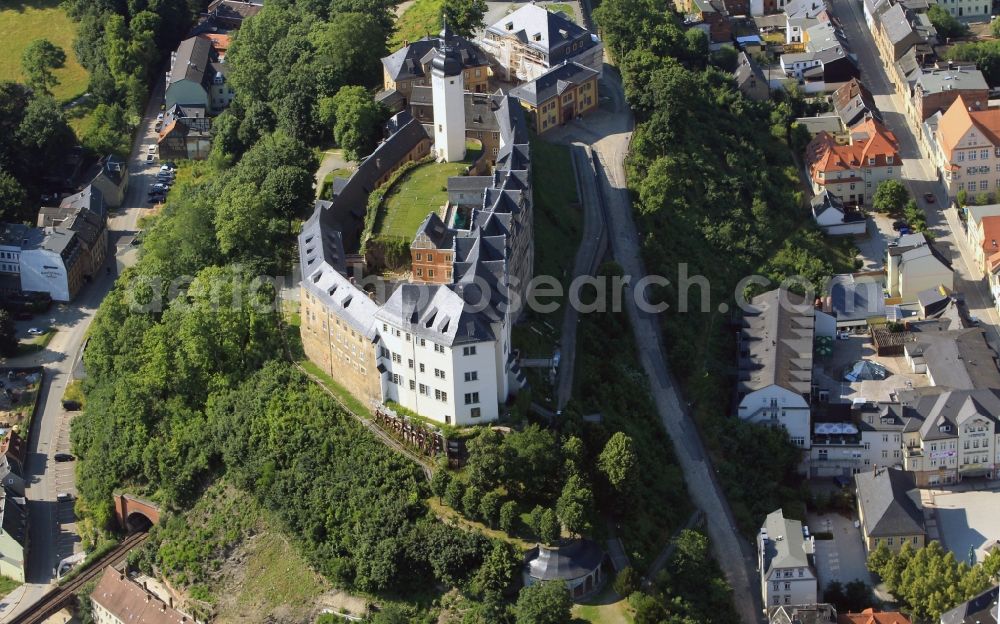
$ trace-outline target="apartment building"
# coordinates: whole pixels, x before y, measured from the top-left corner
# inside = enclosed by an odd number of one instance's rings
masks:
[[[941,175],[943,181],[952,199],[962,190],[974,197],[979,192],[995,192],[1000,189],[1000,108],[977,108],[974,102],[959,95],[944,114],[938,113],[931,116],[925,123],[926,142],[930,155]]]
[[[565,62],[573,62],[595,71],[600,75],[603,70],[603,45],[598,37],[561,14],[534,4],[527,4],[507,15],[497,22],[488,26],[477,43],[491,61],[497,75],[507,82],[534,80],[551,69]]]
[[[89,597],[92,607],[91,611],[95,624],[196,624],[197,620],[175,608],[171,599],[164,600],[146,588],[128,577],[128,575],[109,566],[104,571]]]
[[[918,487],[925,487],[958,482],[965,478],[976,477],[995,478],[998,462],[997,418],[1000,413],[1000,390],[981,389],[977,390],[950,390],[922,396],[901,408],[901,414],[907,423],[903,433],[904,469],[912,474]]]
[[[934,47],[938,42],[938,35],[926,12],[929,5],[925,2],[916,0],[863,0],[863,9],[867,25],[872,32],[880,57],[896,90],[909,97],[914,83],[926,59],[934,57]]]
[[[927,70],[921,69],[917,75],[913,88],[912,96],[906,99],[908,117],[911,126],[917,129],[919,139],[923,140],[924,121],[936,113],[948,110],[957,98],[963,97],[977,109],[984,107],[988,100],[988,87],[982,73],[974,67],[963,67],[947,66]]]
[[[567,62],[546,72],[536,79],[518,86],[510,91],[510,95],[517,98],[526,109],[531,126],[541,135],[572,120],[583,116],[597,109],[599,103],[598,96],[598,73],[582,65]]]
[[[757,536],[758,566],[761,577],[761,593],[765,609],[780,605],[808,605],[817,603],[817,579],[814,566],[815,541],[800,521],[786,518],[781,508],[768,515]]]
[[[872,118],[867,118],[851,130],[847,139],[821,131],[809,144],[806,149],[805,160],[814,194],[818,195],[827,190],[849,206],[866,206],[882,181],[901,178],[902,166],[895,136],[879,122]]]
[[[778,289],[753,297],[749,311],[745,312],[743,326],[739,335],[739,396],[738,415],[741,420],[767,426],[782,426],[797,446],[808,450],[811,442],[810,412],[814,327],[814,309],[794,294]]]
[[[414,87],[431,87],[431,69],[430,65],[441,42],[440,36],[423,38],[405,45],[397,51],[382,59],[383,71],[383,91],[379,96],[384,99],[389,92],[397,92],[403,99],[403,106],[406,106]],[[462,68],[464,84],[467,91],[475,93],[485,93],[489,91],[489,79],[492,74],[489,61],[485,54],[470,42],[460,37],[453,37],[452,41]]]
[[[838,477],[847,478],[865,471],[870,471],[874,466],[885,467],[902,467],[902,434],[905,424],[902,418],[885,403],[860,400],[849,407],[849,414],[824,422],[813,423],[813,433],[808,464],[809,477]]]
[[[888,248],[886,255],[886,286],[889,297],[897,303],[912,303],[918,301],[920,293],[929,289],[937,289],[942,286],[951,291],[954,286],[954,271],[950,262],[938,249],[933,242],[927,240],[922,233],[901,236],[896,247]]]
[[[225,50],[228,46],[228,39],[227,35],[203,34],[183,40],[171,55],[170,68],[166,75],[165,106],[168,110],[177,104],[187,107],[202,107],[207,113],[218,114],[230,104],[235,93],[227,81],[228,66],[225,62]]]

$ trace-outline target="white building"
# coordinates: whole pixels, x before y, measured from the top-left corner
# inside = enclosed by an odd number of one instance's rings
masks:
[[[506,401],[510,386],[506,372],[506,357],[510,326],[505,316],[498,315],[492,323],[486,316],[469,312],[460,294],[447,286],[427,284],[405,284],[396,290],[375,315],[379,334],[379,361],[386,371],[382,378],[383,397],[431,419],[448,424],[469,425],[498,419],[498,405]]]
[[[808,535],[808,527],[804,527],[800,521],[785,518],[782,510],[778,509],[768,515],[757,537],[758,561],[763,602],[765,609],[780,605],[808,605],[817,603],[817,579],[813,566],[814,548],[814,538]]]
[[[898,247],[888,249],[886,266],[887,282],[886,286],[890,298],[898,299],[900,304],[917,302],[919,293],[929,289],[936,289],[943,285],[949,292],[954,286],[953,270],[950,263],[921,233],[900,236]]]
[[[744,327],[740,335],[740,370],[738,415],[742,420],[767,426],[780,426],[787,430],[790,438],[797,446],[808,449],[810,444],[810,407],[814,327],[814,309],[794,294],[777,289],[757,296],[752,301],[752,310],[745,313]]]
[[[812,213],[816,223],[826,235],[834,236],[841,235],[861,235],[867,231],[867,220],[863,212],[853,209],[848,209],[840,198],[827,190],[823,191],[811,200]]]
[[[431,63],[433,109],[434,113],[434,149],[438,160],[453,162],[461,161],[465,156],[466,127],[465,129],[464,67],[452,34],[446,23],[440,35],[439,48]]]

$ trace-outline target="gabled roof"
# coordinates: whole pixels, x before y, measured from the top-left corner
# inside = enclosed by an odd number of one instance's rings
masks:
[[[854,475],[859,504],[862,509],[866,535],[873,537],[906,536],[921,535],[926,534],[922,514],[908,494],[915,486],[912,474],[896,468],[880,468],[873,471],[866,471]]]
[[[867,608],[859,613],[851,613],[841,614],[836,622],[839,624],[911,624],[911,620],[900,612],[878,612],[871,608]]]
[[[981,327],[968,328],[941,332],[930,331],[915,333],[916,342],[907,345],[905,350],[913,356],[921,356],[925,359],[928,372],[937,386],[955,390],[969,390],[993,388],[1000,388],[1000,371],[997,366],[997,356],[990,346]]]
[[[425,76],[424,65],[429,65],[440,42],[440,37],[433,36],[420,39],[409,44],[381,59],[385,71],[394,82],[410,80]],[[462,37],[454,36],[449,42],[463,67],[469,68],[486,65],[488,62],[485,56],[470,42]]]
[[[24,548],[28,547],[28,515],[26,506],[18,503],[13,496],[8,495],[4,489],[0,487],[0,522],[3,532],[7,533],[12,539]]]
[[[597,72],[589,68],[574,62],[566,62],[549,70],[534,80],[518,86],[510,90],[510,95],[528,103],[533,106],[537,106],[563,93],[567,90],[577,86],[597,76]]]
[[[741,361],[741,390],[754,391],[773,385],[777,385],[800,395],[807,395],[811,390],[813,353],[814,308],[804,304],[801,297],[787,291],[776,289],[754,297],[744,319],[745,326],[742,333],[749,355]]]
[[[553,12],[535,4],[526,4],[512,13],[508,14],[492,25],[487,27],[487,32],[504,37],[515,37],[522,42],[549,55],[566,44],[581,38],[588,34],[586,30],[560,13]],[[580,49],[573,53],[578,54]]]
[[[835,624],[837,615],[834,605],[822,603],[811,605],[781,605],[774,607],[769,607],[768,624]]]
[[[837,89],[833,95],[833,105],[835,111],[845,126],[849,128],[863,120],[866,115],[881,121],[881,114],[878,110],[873,96],[860,80],[854,78]]]
[[[766,533],[767,537],[763,544],[763,566],[762,575],[766,578],[774,568],[780,569],[803,567],[810,567],[809,555],[813,554],[811,543],[805,540],[801,521],[785,518],[782,508],[768,514],[762,528]]]
[[[120,621],[138,624],[181,624],[185,622],[193,622],[193,619],[178,611],[141,586],[113,568],[108,566],[90,596],[91,600],[100,605]]]
[[[195,36],[184,40],[178,45],[168,78],[168,85],[184,80],[188,80],[200,84],[204,84],[211,60],[212,50],[211,40],[203,36]]]
[[[938,142],[946,157],[950,158],[953,150],[967,133],[974,128],[978,130],[994,145],[1000,145],[1000,109],[970,110],[971,104],[963,95],[959,95],[941,118],[938,127]]]

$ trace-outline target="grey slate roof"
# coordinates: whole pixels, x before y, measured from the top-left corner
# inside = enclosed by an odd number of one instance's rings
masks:
[[[919,432],[923,440],[930,441],[956,437],[959,426],[974,415],[985,416],[995,420],[1000,412],[1000,390],[963,390],[949,391],[938,388],[922,388],[923,392],[906,397],[906,404],[898,408],[905,423],[904,432]]]
[[[551,12],[540,6],[532,4],[526,4],[512,13],[508,14],[492,25],[487,27],[487,32],[504,37],[514,36],[527,45],[540,51],[549,57],[550,64],[558,63],[565,55],[562,51],[566,44],[578,40],[591,41],[587,48],[597,44],[586,30],[572,21],[567,19],[560,13]],[[572,55],[578,55],[587,47],[572,52]]]
[[[426,76],[423,66],[424,63],[429,63],[440,41],[440,37],[425,37],[408,45],[381,59],[385,70],[394,82],[410,80]],[[467,68],[486,65],[488,62],[482,52],[467,40],[460,37],[452,37],[451,43],[463,67]]]
[[[383,306],[377,309],[374,314],[377,320],[390,322],[417,336],[448,346],[494,340],[496,337],[488,321],[483,315],[469,311],[466,306],[466,299],[479,302],[482,293],[478,286],[471,286],[466,290],[438,284],[414,284],[406,283],[396,289]]]
[[[779,569],[801,567],[809,567],[810,563],[808,555],[812,553],[805,541],[801,521],[785,518],[781,508],[767,515],[763,527],[767,532],[767,539],[764,546],[762,575],[766,577],[775,568]]]
[[[425,219],[421,225],[417,228],[417,234],[424,234],[429,239],[436,249],[451,249],[454,238],[454,232],[446,226],[437,213],[431,212]],[[462,179],[462,175],[460,177],[451,179]]]
[[[810,202],[814,218],[818,218],[829,210],[837,211],[842,219],[845,212],[843,201],[835,195],[825,190],[810,200]]]
[[[0,510],[2,530],[9,535],[19,544],[23,547],[27,547],[28,527],[28,519],[26,507],[19,504],[15,501],[14,497],[9,495],[0,487]]]
[[[509,94],[536,107],[552,98],[597,76],[597,72],[589,68],[573,62],[567,62],[549,70],[534,80],[511,89]]]
[[[954,90],[988,90],[988,86],[981,71],[971,68],[956,68],[952,69],[935,69],[922,71],[917,78],[915,85],[920,87],[925,95]]]
[[[208,71],[211,60],[212,47],[209,38],[196,36],[184,40],[178,45],[169,78],[169,83],[175,83],[182,80],[189,80],[201,84],[205,84],[207,72],[210,80],[215,74]]]
[[[596,542],[585,539],[578,539],[566,544],[556,547],[537,546],[528,553],[526,567],[531,578],[542,581],[550,581],[555,580],[570,581],[584,577],[591,573],[600,566],[604,558],[604,553]]]
[[[956,390],[968,390],[994,388],[1000,388],[1000,370],[997,365],[997,356],[990,346],[982,328],[975,327],[944,332],[927,331],[915,334],[916,344],[906,346],[907,353],[912,357],[923,357],[928,370],[936,386]]]
[[[802,304],[802,298],[792,293],[776,289],[754,297],[751,303],[752,311],[746,313],[742,333],[750,356],[740,361],[740,388],[745,391],[754,391],[772,385],[777,385],[801,395],[808,395],[811,389],[813,353],[814,311],[811,306]],[[780,298],[788,298],[783,305]]]
[[[968,601],[942,614],[940,618],[940,624],[1000,624],[1000,614],[998,614],[998,599],[1000,599],[1000,586],[995,586]]]
[[[885,308],[883,288],[880,282],[873,280],[857,280],[850,274],[832,276],[830,289],[831,313],[841,322],[847,322],[885,316]]]
[[[874,537],[925,535],[925,528],[921,512],[907,493],[916,487],[911,473],[896,468],[880,468],[875,471],[866,471],[854,475],[859,504],[863,511],[866,535]]]
[[[845,126],[849,128],[863,120],[866,115],[870,115],[875,119],[881,121],[881,114],[878,110],[873,96],[868,89],[859,79],[855,78],[836,90],[833,95],[833,105],[835,111]]]

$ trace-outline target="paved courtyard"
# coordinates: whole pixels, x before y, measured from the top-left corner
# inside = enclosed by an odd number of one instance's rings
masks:
[[[866,566],[866,556],[860,530],[854,526],[854,520],[835,513],[821,515],[809,514],[807,518],[810,533],[829,532],[833,534],[833,540],[815,540],[816,552],[815,556],[820,595],[831,581],[838,581],[843,584],[860,579],[871,586],[872,580]]]
[[[968,561],[970,548],[975,549],[977,561],[981,561],[986,555],[985,548],[1000,538],[1000,491],[987,491],[983,483],[983,489],[959,492],[934,491],[933,500],[940,538],[944,546],[955,554],[956,558],[961,561]]]

